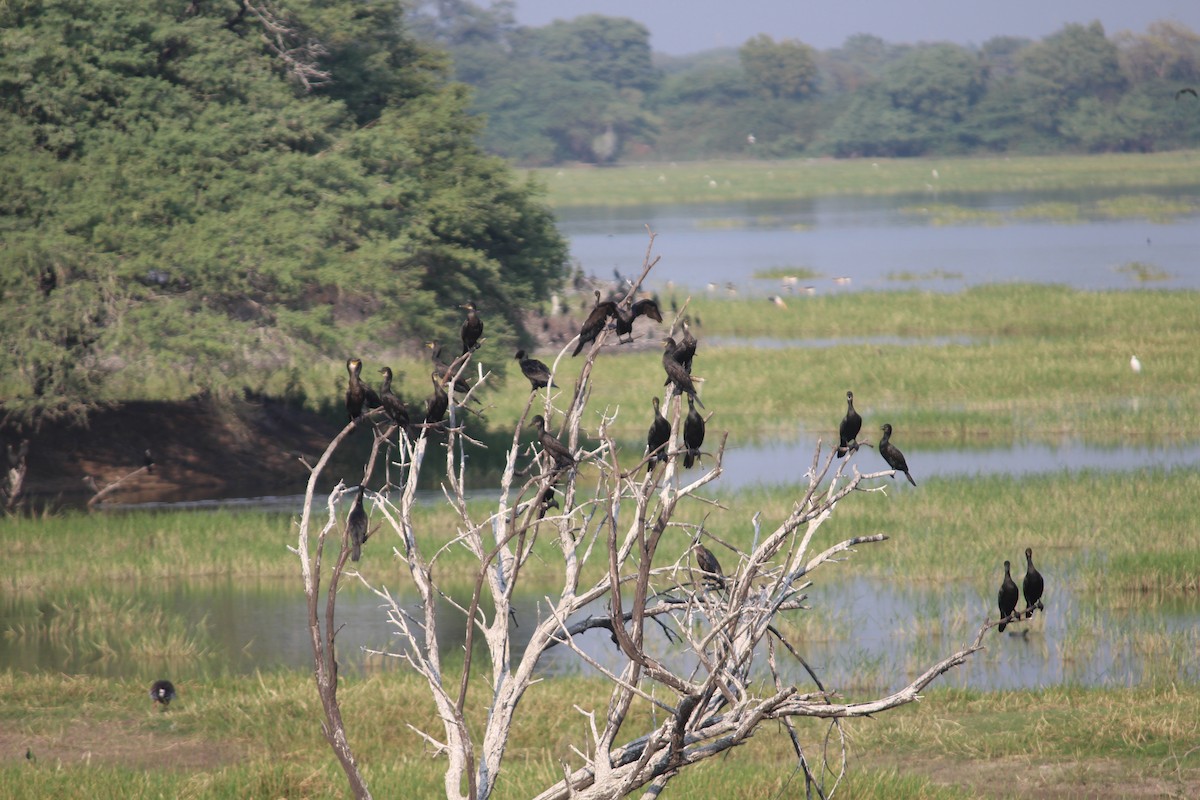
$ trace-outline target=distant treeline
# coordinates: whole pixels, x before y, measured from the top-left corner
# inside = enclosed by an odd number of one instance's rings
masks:
[[[652,53],[649,30],[631,19],[591,15],[534,28],[516,25],[511,2],[484,7],[465,0],[427,0],[417,5],[408,21],[416,35],[449,51],[457,78],[475,88],[473,109],[487,118],[482,143],[487,150],[527,165],[741,157],[952,155],[982,153],[1141,152],[1200,146],[1200,99],[1182,89],[1200,84],[1200,36],[1179,22],[1155,22],[1144,33],[1122,32],[1110,38],[1099,22],[1068,25],[1039,41],[1000,35],[972,48],[949,43],[891,44],[874,35],[853,35],[839,48],[821,51],[796,40],[776,41],[764,33],[737,47],[675,58]]]

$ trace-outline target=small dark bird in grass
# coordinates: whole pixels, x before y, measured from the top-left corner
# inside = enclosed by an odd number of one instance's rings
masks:
[[[718,587],[723,587],[725,583],[724,574],[716,557],[709,549],[697,541],[694,546],[694,551],[699,569],[706,574],[706,579],[710,580]]]
[[[161,706],[160,710],[165,711],[172,700],[176,698],[176,690],[173,684],[169,680],[161,679],[155,681],[150,688],[149,695],[152,700]]]
[[[1044,588],[1044,581],[1042,576],[1035,567],[1032,561],[1032,548],[1026,548],[1025,553],[1027,565],[1027,570],[1023,580],[1022,588],[1026,603],[1025,614],[1026,618],[1032,618],[1035,609],[1044,609],[1041,600]]]
[[[574,465],[575,461],[570,451],[551,433],[546,429],[545,420],[540,414],[533,418],[531,423],[538,431],[539,442],[544,450],[552,459],[556,469],[565,469]]]
[[[346,523],[351,547],[351,561],[358,562],[361,557],[361,549],[367,537],[368,525],[368,519],[363,505],[364,491],[365,487],[360,483],[355,501],[347,517]]]
[[[903,472],[912,485],[917,485],[909,472],[905,458],[899,449],[889,442],[893,430],[891,424],[884,424],[881,429],[884,434],[878,445],[879,452],[891,468]]]
[[[662,316],[657,302],[653,299],[648,298],[637,301],[633,304],[629,312],[622,312],[618,305],[616,314],[615,329],[619,342],[623,338],[627,341],[632,341],[632,327],[635,320],[640,316],[645,316],[658,322],[662,323]]]
[[[514,356],[519,362],[522,373],[531,382],[531,391],[548,387],[559,388],[552,382],[549,367],[541,361],[533,358],[527,358],[524,350],[518,350]]]
[[[594,292],[595,298],[595,305],[582,325],[580,330],[578,343],[572,354],[573,357],[579,355],[587,344],[595,340],[604,329],[610,317],[618,317],[617,304],[611,301],[600,302],[601,294],[598,290]]]
[[[461,306],[467,310],[467,317],[461,328],[461,337],[464,354],[476,348],[483,331],[483,323],[478,315],[476,306],[474,302],[468,302]]]
[[[662,364],[667,376],[667,383],[673,383],[680,394],[686,394],[704,409],[704,404],[696,395],[694,383],[690,375],[676,358],[676,342],[669,336],[664,342],[664,350],[662,358]]]
[[[998,626],[998,632],[1004,632],[1007,622],[1012,616],[1018,603],[1019,597],[1018,587],[1012,579],[1010,572],[1010,561],[1004,561],[1004,578],[998,593],[998,603],[1001,621]]]
[[[381,403],[375,391],[365,384],[361,379],[362,360],[355,358],[349,358],[346,363],[348,375],[348,383],[345,400],[349,421],[354,422],[363,412],[364,406],[377,406]]]
[[[862,419],[855,409],[853,403],[853,392],[848,390],[846,394],[847,404],[847,411],[839,427],[839,446],[837,452],[838,457],[844,457],[858,448],[857,437],[862,427]]]
[[[660,412],[660,401],[658,397],[653,397],[652,402],[654,417],[648,432],[647,441],[648,454],[650,458],[647,468],[647,473],[652,471],[656,463],[667,461],[667,447],[670,439],[671,429],[670,424]]]
[[[689,411],[684,424],[684,442],[687,449],[684,461],[684,468],[691,468],[700,456],[700,449],[704,441],[706,430],[706,423],[703,417],[695,408],[693,398],[688,396]]]

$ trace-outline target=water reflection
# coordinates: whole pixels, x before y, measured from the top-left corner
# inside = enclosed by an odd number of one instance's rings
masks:
[[[965,287],[1004,281],[1065,284],[1079,289],[1200,288],[1200,270],[1194,269],[1195,254],[1200,248],[1200,227],[1194,218],[1181,217],[1173,224],[1158,224],[1143,220],[1088,219],[1070,226],[1043,221],[1019,221],[1001,226],[981,225],[930,226],[924,218],[902,210],[930,200],[920,195],[889,197],[834,197],[782,202],[754,202],[684,206],[563,209],[558,212],[559,228],[569,240],[572,254],[586,272],[606,277],[615,269],[630,274],[646,246],[646,224],[657,233],[656,248],[662,259],[652,275],[652,285],[660,288],[669,282],[696,290],[733,281],[742,290],[779,293],[779,283],[751,281],[755,272],[783,267],[804,267],[820,276],[800,280],[820,294],[851,291],[909,289],[957,291]],[[945,196],[941,201],[992,210],[1004,210],[1063,197],[1054,193]],[[1168,276],[1146,284],[1118,268],[1135,261],[1147,263]],[[1149,191],[1157,198],[1192,200],[1196,188]],[[1090,194],[1071,193],[1070,202],[1088,202],[1118,195],[1119,191]],[[835,283],[833,278],[849,278],[849,282]]]
[[[132,652],[96,652],[82,643],[45,635],[51,611],[35,602],[4,600],[0,613],[0,669],[123,676],[150,674],[168,668],[177,681],[197,680],[209,675],[250,673],[256,670],[311,668],[304,599],[296,582],[220,582],[205,585],[181,584],[138,594],[184,620],[204,645],[203,652],[178,660]],[[986,650],[943,679],[950,684],[985,689],[1034,688],[1068,683],[1092,686],[1116,686],[1137,683],[1148,676],[1200,680],[1200,667],[1192,656],[1199,646],[1200,601],[1192,596],[1172,605],[1101,610],[1068,590],[1069,579],[1055,576],[1046,599],[1048,612],[1003,634],[988,633]],[[994,599],[965,584],[928,589],[873,579],[850,578],[816,585],[809,591],[809,611],[792,613],[788,636],[829,687],[847,692],[896,689],[935,661],[967,643],[984,617],[994,613]],[[363,648],[386,649],[399,643],[375,594],[349,585],[339,600],[339,662],[344,674],[403,667],[398,660],[366,655]],[[605,630],[595,630],[578,637],[582,649],[602,666],[619,671],[625,661]],[[654,626],[648,626],[648,649],[678,669],[693,670],[698,660]],[[589,674],[594,670],[564,646],[547,651],[538,667],[543,675]],[[462,652],[462,614],[443,602],[438,622],[442,635],[459,634],[443,642],[443,655],[450,659]],[[527,595],[517,600],[516,652],[521,652],[541,612],[539,596]],[[787,679],[806,686],[809,680],[799,664],[787,667]],[[415,595],[401,595],[404,606],[415,609]]]

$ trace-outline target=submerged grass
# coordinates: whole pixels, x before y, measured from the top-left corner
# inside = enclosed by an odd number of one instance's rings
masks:
[[[636,164],[607,168],[547,168],[528,171],[547,187],[547,199],[554,207],[659,205],[758,200],[780,200],[835,195],[953,194],[974,192],[1121,189],[1195,185],[1200,156],[1196,150],[1163,153],[1059,156],[823,160],[799,159],[776,161],[714,161]]]
[[[177,681],[180,697],[165,714],[152,710],[143,681],[0,674],[6,755],[0,758],[0,798],[87,796],[139,799],[166,796],[206,797],[346,797],[346,786],[319,728],[320,706],[309,675],[284,673],[200,682]],[[1165,684],[1126,690],[1061,689],[989,693],[938,688],[925,693],[924,701],[874,718],[847,722],[852,757],[844,796],[874,798],[1004,797],[1008,789],[1086,794],[1096,775],[1108,775],[1108,784],[1133,795],[1154,786],[1192,797],[1200,777],[1200,755],[1193,746],[1200,733],[1200,688]],[[435,734],[441,729],[425,689],[410,675],[390,674],[346,681],[341,695],[350,738],[376,797],[443,797],[442,760],[433,757],[407,723]],[[561,775],[560,761],[579,766],[571,746],[587,750],[587,720],[571,707],[603,713],[607,695],[602,681],[564,678],[535,685],[525,696],[496,796],[503,798],[529,797]],[[753,798],[794,795],[804,790],[784,731],[768,724],[747,744],[726,756],[685,771],[672,785],[680,797]],[[796,729],[810,759],[819,753],[828,726],[799,720]],[[473,725],[481,724],[488,700],[481,688],[467,703]],[[639,702],[629,726],[631,735],[648,721],[648,711]],[[1023,776],[1013,765],[1038,763],[1038,774]]]

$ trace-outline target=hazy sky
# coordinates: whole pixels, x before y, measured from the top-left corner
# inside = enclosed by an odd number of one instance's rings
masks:
[[[982,3],[971,0],[924,0],[915,3],[898,0],[842,0],[809,4],[798,0],[516,0],[516,17],[521,24],[540,27],[555,19],[569,19],[592,13],[631,18],[643,23],[651,32],[651,46],[655,51],[678,55],[727,46],[735,47],[761,32],[778,39],[797,39],[820,49],[836,48],[854,33],[870,33],[892,43],[946,41],[977,45],[998,34],[1040,38],[1057,30],[1067,23],[1086,23],[1099,18],[1109,36],[1121,30],[1145,31],[1148,24],[1159,19],[1179,21],[1200,34],[1200,0],[1004,0]]]

